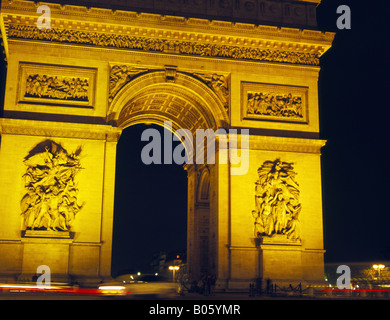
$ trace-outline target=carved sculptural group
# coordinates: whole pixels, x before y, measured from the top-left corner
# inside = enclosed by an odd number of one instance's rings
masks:
[[[35,74],[33,75],[29,75],[26,80],[26,88],[25,97],[46,98],[67,100],[88,101],[88,88],[89,86],[88,79],[84,79],[68,77],[62,77],[43,75]]]
[[[279,117],[296,118],[303,118],[302,109],[302,98],[300,95],[284,94],[276,94],[265,92],[256,92],[252,93],[248,93],[247,108],[247,115],[262,115]]]
[[[81,148],[79,147],[75,152],[70,154],[59,144],[51,140],[45,140],[33,148],[25,158],[24,163],[27,167],[26,171],[24,175],[26,192],[21,201],[21,210],[24,220],[24,226],[25,230],[42,230],[69,231],[76,215],[82,207],[77,201],[78,188],[73,178],[81,168],[80,161]]]
[[[256,181],[255,196],[256,210],[252,210],[252,214],[254,219],[254,229],[255,237],[270,236],[277,234],[282,234],[286,235],[288,239],[296,240],[300,240],[300,228],[299,215],[301,211],[301,204],[299,198],[300,193],[298,184],[295,180],[296,173],[294,172],[293,163],[281,162],[279,158],[274,161],[265,161],[262,166],[258,169],[258,180]]]

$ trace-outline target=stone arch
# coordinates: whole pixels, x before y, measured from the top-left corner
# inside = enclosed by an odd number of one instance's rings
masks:
[[[172,121],[172,129],[176,130],[180,128],[185,128],[191,130],[194,135],[196,129],[211,129],[226,128],[228,123],[228,117],[224,105],[218,96],[205,84],[201,81],[185,73],[180,72],[176,72],[173,77],[168,77],[166,71],[153,71],[137,77],[124,86],[115,96],[110,105],[108,113],[108,119],[110,123],[121,128],[124,128],[130,125],[140,123],[152,123],[161,125],[166,121]]]

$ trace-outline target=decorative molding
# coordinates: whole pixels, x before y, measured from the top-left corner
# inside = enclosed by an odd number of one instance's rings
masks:
[[[294,138],[281,137],[265,136],[258,136],[250,135],[249,142],[249,146],[251,150],[266,150],[286,152],[310,153],[317,154],[321,154],[321,148],[326,144],[325,140],[314,139]],[[238,139],[238,148],[241,147],[240,143],[240,139]]]
[[[165,67],[164,65],[165,72],[165,76],[166,82],[172,82],[174,83],[175,81],[177,69],[177,66],[172,66],[166,65]]]
[[[71,44],[110,48],[133,50],[157,53],[164,53],[186,55],[202,57],[225,58],[239,60],[274,62],[292,64],[315,66],[319,66],[319,59],[324,51],[324,47],[312,46],[307,50],[304,45],[296,44],[291,43],[287,45],[283,43],[265,41],[261,42],[256,46],[252,43],[247,45],[244,43],[237,45],[232,45],[224,41],[217,41],[217,43],[210,43],[210,38],[199,41],[195,39],[191,41],[185,40],[181,37],[173,40],[168,38],[139,36],[121,33],[94,32],[52,27],[49,29],[39,29],[34,25],[24,25],[9,23],[7,29],[7,34],[9,39],[25,39],[39,41],[47,41],[53,43]]]
[[[220,23],[232,23],[228,21],[238,21],[245,26],[247,22],[264,23],[273,23],[277,25],[293,25],[302,28],[316,28],[317,23],[316,18],[316,6],[321,0],[301,1],[279,1],[265,0],[207,1],[203,0],[193,1],[155,0],[133,0],[129,2],[119,1],[113,1],[108,3],[104,0],[94,0],[92,4],[96,7],[89,8],[85,7],[89,1],[73,0],[71,5],[65,3],[68,1],[60,0],[50,0],[44,3],[50,5],[53,12],[60,11],[70,12],[74,15],[84,16],[87,14],[105,16],[113,16],[118,19],[133,18],[139,11],[146,15],[151,16],[150,19],[159,20],[166,19],[174,23],[181,24],[185,21],[186,17],[192,16],[213,19]],[[27,10],[31,9],[36,11],[36,3],[28,1],[11,0],[3,2],[2,6],[8,9],[23,7]],[[165,12],[169,12],[179,16],[173,16],[159,15]],[[202,23],[209,20],[204,19],[192,18],[198,20]]]
[[[73,236],[71,232],[67,231],[63,231],[43,230],[26,230],[22,232],[22,237],[27,238],[52,238],[65,239],[69,239]]]
[[[109,142],[117,142],[121,134],[122,129],[106,125],[100,125],[80,124],[46,121],[26,120],[14,119],[0,118],[0,134],[5,134],[28,135],[50,137],[57,137],[76,138],[98,140],[105,140]]]
[[[81,6],[54,3],[50,5],[52,15],[51,28],[75,30],[84,30],[90,32],[107,32],[125,35],[138,35],[153,36],[157,38],[195,40],[201,42],[209,42],[233,45],[242,45],[257,48],[266,48],[277,49],[278,47],[305,52],[317,52],[321,55],[330,48],[335,35],[333,32],[324,32],[317,30],[310,30],[306,28],[293,28],[262,24],[258,18],[255,23],[247,23],[227,21],[223,19],[215,20],[216,14],[211,15],[212,19],[147,13],[139,9],[131,11],[125,7],[121,10],[91,7],[86,7],[84,2]],[[36,26],[36,12],[39,4],[32,1],[18,0],[4,0],[1,5],[2,14],[5,32],[8,25],[13,24]],[[280,4],[272,1],[269,13],[272,17],[270,22],[274,21],[276,17],[275,9],[280,11]],[[301,9],[290,9],[286,7],[284,13],[292,16]],[[5,50],[8,55],[7,33],[3,33]],[[290,23],[287,18],[284,23]],[[178,8],[174,7],[176,13]]]
[[[242,119],[249,120],[257,120],[289,122],[300,123],[307,124],[309,120],[308,115],[308,88],[304,87],[290,86],[258,83],[242,82],[241,85],[241,101]]]

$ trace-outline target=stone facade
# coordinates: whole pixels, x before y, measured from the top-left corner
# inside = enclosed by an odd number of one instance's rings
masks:
[[[188,172],[188,269],[192,278],[197,279],[204,272],[216,274],[218,291],[245,288],[256,278],[269,278],[277,282],[310,282],[323,280],[323,253],[320,151],[325,142],[319,140],[318,97],[317,84],[320,56],[332,46],[333,34],[316,31],[312,19],[299,17],[304,11],[307,18],[317,2],[284,3],[282,13],[272,20],[271,13],[280,9],[269,10],[270,1],[242,2],[244,8],[260,2],[269,14],[265,24],[233,23],[231,18],[217,21],[193,15],[162,15],[145,10],[142,14],[132,11],[51,4],[51,29],[37,29],[36,3],[28,1],[2,1],[1,29],[7,61],[7,78],[5,96],[4,116],[0,121],[1,146],[0,161],[0,275],[7,278],[28,279],[40,264],[50,265],[54,279],[110,279],[115,173],[116,144],[123,129],[134,124],[147,122],[163,125],[164,121],[171,121],[173,131],[183,127],[195,133],[197,129],[250,129],[248,173],[240,175],[231,174],[234,163],[190,164],[184,166]],[[300,241],[292,241],[283,233],[267,236],[255,234],[253,212],[256,208],[256,184],[259,168],[264,162],[277,159],[293,165],[299,185],[299,211]],[[277,27],[283,22],[288,25],[287,12],[294,13],[307,28]],[[291,206],[281,213],[290,222],[294,203],[281,195],[272,203]],[[80,169],[76,174],[69,167],[70,160],[80,155]],[[23,212],[38,216],[40,221],[24,220]],[[26,166],[25,159],[34,150],[34,164]],[[80,206],[73,215],[69,225],[71,210],[76,204]],[[220,138],[217,155],[225,150]],[[55,151],[46,146],[52,140]],[[31,180],[26,184],[26,169]]]

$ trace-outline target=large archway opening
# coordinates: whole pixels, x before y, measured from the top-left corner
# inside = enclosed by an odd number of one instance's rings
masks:
[[[116,182],[113,236],[112,259],[112,276],[115,277],[119,275],[131,273],[152,273],[156,271],[155,261],[165,254],[171,255],[176,254],[181,254],[181,258],[185,257],[187,242],[187,173],[182,166],[175,163],[169,164],[144,164],[141,158],[142,149],[149,143],[141,140],[141,136],[144,130],[153,128],[159,132],[162,138],[166,129],[157,125],[135,124],[124,129],[117,146]],[[181,143],[173,140],[173,147]],[[162,139],[162,150],[164,150],[164,139]]]
[[[112,273],[139,272],[140,268],[148,269],[148,260],[154,254],[158,254],[166,239],[173,239],[177,250],[187,249],[186,256],[187,267],[185,272],[190,279],[197,280],[205,273],[215,272],[217,265],[216,257],[217,253],[217,222],[215,216],[211,217],[212,208],[209,199],[209,188],[212,184],[210,170],[215,165],[197,161],[207,154],[207,150],[215,141],[204,136],[198,139],[198,130],[205,134],[208,129],[214,132],[221,128],[227,128],[228,116],[223,103],[212,86],[187,73],[177,72],[172,76],[165,71],[154,71],[145,74],[137,75],[121,88],[111,102],[108,114],[108,123],[123,129],[124,134],[119,140],[116,180],[116,207],[114,217],[114,231],[112,259]],[[141,124],[151,124],[168,128],[172,137],[172,147],[168,150],[175,159],[175,141],[182,144],[182,155],[193,161],[178,163],[187,167],[185,172],[182,166],[176,169],[171,164],[157,165],[158,170],[167,169],[168,175],[159,179],[151,168],[150,178],[139,169],[125,177],[121,172],[120,165],[128,167],[127,160],[121,160],[121,145],[125,143],[127,129]],[[133,208],[134,216],[142,215],[146,220],[143,228],[132,221],[121,222],[122,215],[131,220],[131,215],[125,213],[119,214],[120,207]],[[132,180],[136,189],[140,192],[142,184],[146,185],[146,189],[140,193],[146,198],[137,197],[138,205],[132,205],[127,185]],[[128,147],[132,154],[139,159],[142,152],[141,133],[128,135],[135,137],[138,149]],[[124,227],[131,224],[135,231],[140,231],[142,235],[125,241],[116,233],[115,226],[124,230],[121,234],[131,237],[132,229]],[[133,252],[138,254],[130,258],[130,250],[119,249],[121,241],[133,247]],[[129,259],[129,267],[119,264],[121,252],[125,252]],[[160,199],[152,193],[159,193],[162,188],[170,194]],[[187,226],[177,227],[179,220],[187,218]],[[142,175],[137,182],[141,184],[137,186],[134,176]],[[181,176],[186,176],[179,183],[174,180]],[[170,170],[180,170],[180,173],[169,174]],[[154,184],[156,179],[164,183],[160,185]],[[172,212],[178,204],[177,214]],[[175,238],[178,233],[182,240]],[[187,233],[187,246],[184,245]],[[147,207],[153,203],[156,207]],[[187,199],[188,205],[183,204]],[[136,260],[142,258],[143,262]],[[164,158],[161,163],[166,163]],[[161,139],[161,143],[166,139]]]

